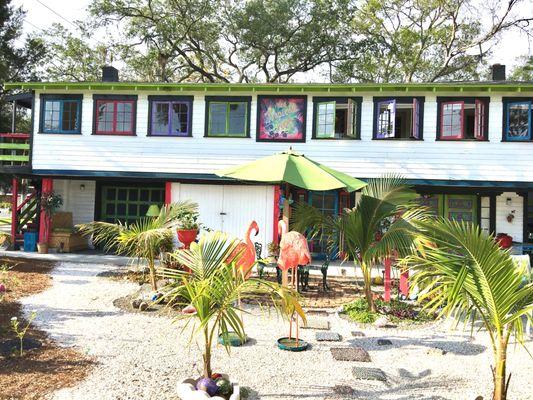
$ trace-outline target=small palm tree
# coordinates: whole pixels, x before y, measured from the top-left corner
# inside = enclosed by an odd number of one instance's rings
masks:
[[[252,278],[247,279],[235,266],[235,260],[241,254],[233,254],[240,242],[236,239],[230,239],[223,232],[210,232],[202,237],[198,243],[193,243],[189,250],[179,250],[172,255],[179,263],[189,268],[191,273],[172,269],[162,269],[161,276],[174,280],[164,297],[171,305],[185,308],[180,318],[188,319],[184,329],[192,323],[196,334],[203,336],[204,343],[203,366],[203,377],[212,377],[211,350],[219,335],[227,336],[229,332],[235,332],[242,341],[245,337],[240,301],[245,299],[260,302],[266,299],[284,316],[291,317],[295,311],[305,320],[305,315],[298,301],[297,294],[290,289],[268,281]],[[229,350],[228,343],[225,347]]]
[[[198,207],[195,203],[185,201],[164,206],[157,217],[144,217],[131,224],[111,223],[96,221],[78,226],[80,233],[87,236],[92,236],[92,240],[95,245],[103,245],[105,251],[113,250],[120,254],[125,254],[131,257],[146,260],[150,271],[150,277],[152,289],[157,290],[155,262],[162,252],[171,252],[173,247],[174,229],[180,221],[180,216],[189,214],[196,211]]]
[[[425,307],[435,310],[441,308],[440,316],[453,316],[464,318],[479,316],[491,339],[495,365],[492,369],[494,385],[493,400],[505,400],[510,378],[506,373],[507,347],[512,334],[518,342],[523,343],[523,317],[531,318],[530,314],[533,309],[533,285],[526,277],[525,268],[516,264],[510,256],[509,251],[501,249],[492,237],[482,232],[480,228],[471,224],[439,218],[433,221],[418,222],[418,226],[424,232],[418,240],[418,252],[405,258],[402,263],[415,270],[414,282],[421,290],[419,297],[420,301],[429,300]]]
[[[360,267],[363,274],[365,295],[370,310],[375,312],[376,308],[371,289],[371,277],[372,267],[378,262],[394,253],[400,256],[407,254],[411,251],[415,229],[412,222],[417,219],[424,218],[427,212],[414,201],[418,196],[400,177],[391,176],[382,178],[370,180],[367,186],[363,188],[360,199],[354,208],[345,210],[340,216],[329,216],[325,215],[317,209],[307,204],[298,204],[293,215],[295,229],[312,236],[320,236],[328,243],[331,249],[340,249]]]

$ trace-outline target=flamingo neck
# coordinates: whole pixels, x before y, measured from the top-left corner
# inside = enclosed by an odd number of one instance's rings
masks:
[[[287,226],[285,221],[281,220],[278,225],[279,229],[279,232],[281,237],[284,236],[287,231]]]
[[[250,225],[247,230],[246,232],[245,239],[246,245],[250,248],[254,249],[255,252],[255,248],[254,244],[251,239],[251,233],[254,229],[253,225]]]

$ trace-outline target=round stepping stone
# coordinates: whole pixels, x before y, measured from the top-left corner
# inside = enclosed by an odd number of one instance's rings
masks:
[[[379,346],[383,346],[392,345],[392,342],[390,340],[386,339],[379,339],[378,338],[377,343]]]
[[[316,340],[319,341],[331,341],[338,342],[342,340],[342,339],[341,335],[335,332],[316,332]]]
[[[387,379],[385,374],[382,370],[378,368],[358,367],[352,367],[352,373],[355,379],[366,380],[374,380],[379,381],[386,382]]]
[[[329,330],[330,328],[329,321],[325,319],[321,318],[317,318],[315,318],[311,317],[307,318],[307,324],[306,326],[302,326],[302,329],[308,329],[325,330]]]
[[[330,350],[334,359],[338,361],[348,361],[367,362],[371,362],[370,355],[366,350],[361,347],[339,347],[337,348],[331,348]]]
[[[353,337],[365,337],[365,336],[364,332],[360,331],[352,331],[351,333]]]

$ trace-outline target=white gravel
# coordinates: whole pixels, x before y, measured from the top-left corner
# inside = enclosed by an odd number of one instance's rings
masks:
[[[493,361],[486,333],[478,333],[470,340],[468,332],[450,332],[441,327],[411,330],[363,329],[367,337],[354,339],[349,332],[360,329],[332,314],[328,316],[332,331],[340,333],[344,340],[339,343],[316,343],[314,330],[301,330],[301,337],[312,344],[310,351],[294,353],[278,350],[275,344],[276,338],[287,335],[288,325],[273,315],[260,315],[258,309],[252,309],[253,314],[245,317],[247,332],[252,339],[246,346],[232,349],[230,357],[221,346],[216,348],[213,355],[214,370],[229,373],[232,379],[251,389],[251,399],[318,399],[343,398],[333,396],[332,386],[341,384],[353,387],[356,395],[347,398],[386,400],[429,399],[472,400],[479,395],[491,399],[491,373],[489,367]],[[138,285],[96,277],[97,273],[117,267],[100,265],[61,263],[53,271],[53,286],[45,292],[23,299],[26,312],[37,311],[36,324],[64,346],[73,346],[97,359],[97,364],[87,379],[74,388],[60,390],[53,395],[52,399],[176,399],[175,386],[177,382],[195,375],[201,366],[201,353],[198,345],[186,346],[191,335],[181,333],[179,325],[164,317],[125,313],[114,307],[111,301],[134,291]],[[533,361],[523,348],[511,345],[509,351],[509,368],[513,372],[508,399],[519,400],[533,399],[531,380],[533,373]],[[368,350],[372,359],[371,363],[338,362],[332,359],[329,347],[361,345]],[[357,365],[381,368],[387,374],[388,383],[353,380],[350,367]],[[429,347],[439,347],[449,352],[444,355],[427,355]],[[376,338],[389,338],[394,346],[376,346]],[[529,341],[527,347],[533,354],[533,343]]]

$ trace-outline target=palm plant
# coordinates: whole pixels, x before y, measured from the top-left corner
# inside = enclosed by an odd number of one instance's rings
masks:
[[[298,301],[297,294],[289,288],[265,280],[253,278],[246,279],[235,267],[235,260],[240,254],[232,254],[240,242],[236,239],[229,239],[227,235],[221,232],[210,232],[202,237],[198,243],[192,243],[190,249],[177,251],[172,255],[179,263],[189,268],[191,273],[173,269],[162,269],[161,275],[174,281],[169,287],[164,297],[173,306],[184,307],[184,311],[180,317],[188,320],[183,329],[192,324],[194,333],[203,336],[204,345],[203,358],[203,376],[208,378],[212,376],[211,357],[212,346],[219,335],[226,337],[231,332],[235,332],[241,340],[245,341],[245,335],[240,304],[241,300],[252,300],[260,303],[266,299],[283,315],[291,318],[295,311],[305,320],[305,315]],[[229,345],[225,343],[226,348],[229,352]]]
[[[525,267],[516,264],[512,259],[508,250],[502,250],[492,237],[482,232],[478,226],[439,218],[433,221],[418,222],[423,233],[417,242],[418,252],[407,257],[401,262],[415,270],[414,282],[421,290],[419,300],[428,300],[425,307],[434,310],[441,309],[440,316],[454,316],[458,319],[472,317],[472,322],[478,315],[490,337],[494,355],[494,365],[492,369],[494,385],[493,400],[505,400],[510,378],[506,376],[507,347],[512,334],[523,345],[523,317],[531,319],[530,313],[533,308],[533,284],[526,276]]]
[[[167,205],[162,207],[157,217],[144,217],[131,224],[113,223],[96,221],[78,226],[80,233],[87,236],[92,236],[92,240],[95,245],[102,245],[105,251],[113,250],[120,254],[124,254],[134,258],[146,260],[150,271],[150,278],[152,289],[157,290],[155,262],[162,252],[171,252],[173,247],[174,229],[179,223],[181,215],[189,214],[197,210],[197,204],[187,201]]]
[[[372,267],[381,260],[394,254],[401,256],[408,254],[412,249],[414,227],[412,221],[426,216],[426,209],[419,207],[415,200],[418,196],[401,178],[394,176],[369,180],[367,187],[363,188],[359,202],[352,209],[348,209],[339,216],[331,216],[325,215],[319,210],[307,204],[298,204],[293,215],[294,228],[302,233],[306,232],[312,237],[319,236],[328,243],[329,249],[339,249],[357,265],[361,268],[364,281],[364,290],[369,309],[374,313],[377,309],[372,295],[371,282]]]

